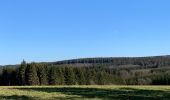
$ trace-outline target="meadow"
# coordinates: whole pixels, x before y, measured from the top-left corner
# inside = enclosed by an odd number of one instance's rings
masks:
[[[4,86],[0,87],[0,100],[63,100],[67,99],[72,100],[166,100],[170,99],[170,86],[121,86],[109,85],[103,86],[105,85],[101,86]]]

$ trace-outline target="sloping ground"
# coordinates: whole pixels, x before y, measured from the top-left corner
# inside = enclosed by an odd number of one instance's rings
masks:
[[[170,97],[170,86],[43,86],[41,87],[37,86],[32,87],[34,86],[29,87],[25,86],[26,87],[0,87],[0,99],[5,100],[50,100],[63,100],[68,99],[75,100],[90,100],[88,99],[95,100],[93,99],[98,100],[168,100]]]

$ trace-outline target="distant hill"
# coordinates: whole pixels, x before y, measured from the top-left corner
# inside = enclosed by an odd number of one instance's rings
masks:
[[[90,65],[94,64],[101,65],[106,65],[114,67],[119,66],[126,66],[124,65],[133,66],[150,67],[159,67],[170,66],[170,55],[166,55],[164,56],[157,56],[141,57],[105,57],[89,58],[84,58],[76,59],[66,60],[54,62],[50,62],[47,64],[58,65],[63,65],[67,64],[72,65],[78,65],[76,66],[80,65],[82,66],[83,65]]]
[[[69,65],[78,67],[85,66],[95,65],[109,67],[125,67],[129,66],[134,67],[134,66],[139,67],[149,67],[147,68],[154,67],[161,67],[170,66],[170,55],[165,55],[163,56],[156,56],[140,57],[101,57],[91,58],[87,58],[73,59],[60,61],[52,62],[40,62],[38,63],[42,63],[50,65]],[[17,67],[20,65],[7,65],[5,66],[0,66],[1,67]]]

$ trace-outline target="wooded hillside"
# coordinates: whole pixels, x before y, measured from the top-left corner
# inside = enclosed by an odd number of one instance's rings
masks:
[[[9,85],[7,86],[14,85],[96,85],[116,84],[121,85],[169,85],[170,83],[170,56],[157,56],[153,57],[131,57],[111,58],[113,57],[107,58],[93,58],[79,59],[60,61],[56,62],[40,63],[26,63],[24,60],[20,65],[6,66],[1,67],[0,76],[0,85]]]

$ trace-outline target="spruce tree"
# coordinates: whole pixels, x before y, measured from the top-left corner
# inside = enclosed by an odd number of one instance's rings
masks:
[[[3,68],[2,73],[2,84],[6,86],[10,86],[10,76],[8,72],[8,69],[7,68]]]
[[[75,69],[76,77],[76,81],[78,85],[85,85],[86,83],[84,73],[84,69],[82,68],[83,69],[77,68]]]
[[[48,81],[47,72],[44,65],[42,64],[38,64],[37,67],[38,67],[37,74],[39,79],[40,85],[48,85]]]
[[[29,64],[26,69],[26,77],[27,85],[39,85],[40,84],[39,81],[37,74],[36,65],[35,63],[31,63],[33,64]]]
[[[106,83],[106,79],[105,75],[106,77],[105,71],[100,71],[97,75],[97,82],[98,80],[97,84],[100,85],[105,85]]]
[[[73,68],[69,67],[65,67],[65,81],[67,85],[75,85],[76,83],[75,78],[75,74],[73,70]]]
[[[57,67],[56,69],[57,73],[57,84],[60,85],[64,85],[64,77],[63,72],[61,67]]]
[[[49,72],[49,84],[52,85],[56,85],[57,83],[57,72],[55,67],[51,67],[50,71]]]
[[[23,60],[19,68],[18,69],[17,77],[19,85],[25,85],[26,84],[25,77],[25,72],[27,65],[26,61]]]
[[[87,83],[85,81],[84,70],[80,70],[79,74],[79,78],[80,80],[79,85],[85,85]]]

